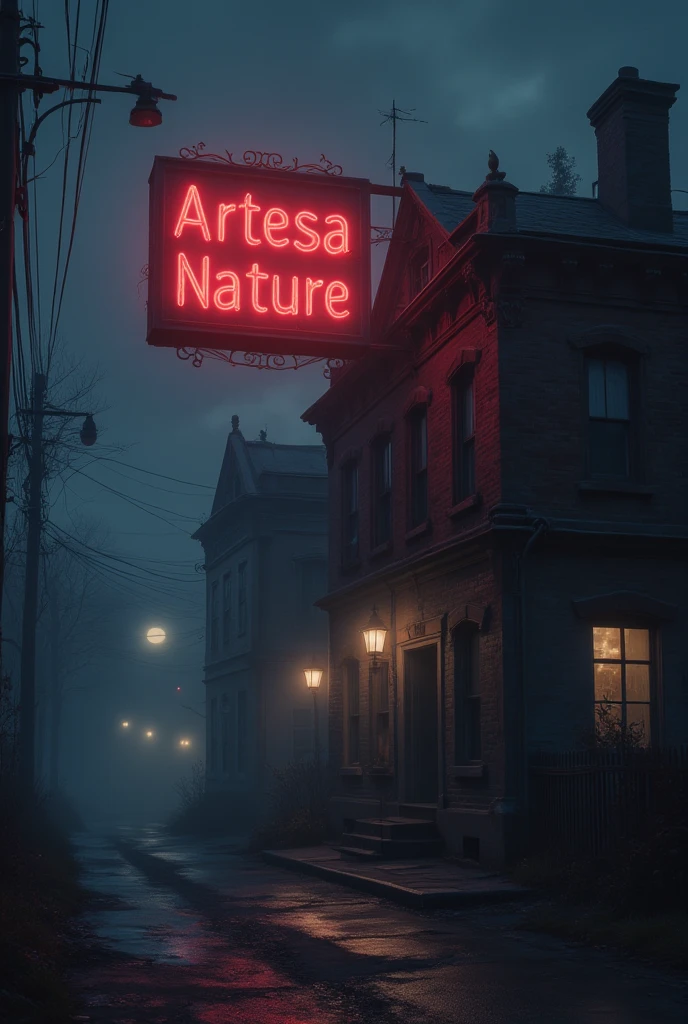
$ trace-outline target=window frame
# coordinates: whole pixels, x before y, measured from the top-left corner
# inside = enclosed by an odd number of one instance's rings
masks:
[[[650,733],[649,742],[642,745],[649,747],[659,745],[661,729],[660,710],[661,697],[658,629],[657,624],[632,615],[620,616],[595,616],[589,623],[591,652],[593,712],[593,730],[596,734],[597,721],[596,707],[606,701],[597,699],[595,687],[595,664],[620,664],[621,692],[621,701],[610,701],[611,704],[619,704],[621,708],[621,726],[624,731],[627,727],[627,706],[635,704],[647,705],[649,713]],[[628,701],[626,697],[626,668],[628,664],[646,664],[648,668],[649,699],[645,701]],[[594,628],[618,629],[620,634],[619,659],[605,658],[596,658],[594,646]],[[644,630],[648,635],[648,659],[624,658],[626,645],[625,630]]]
[[[219,580],[212,580],[210,585],[209,632],[209,648],[211,656],[219,654],[219,632],[220,628],[219,607]]]
[[[643,484],[645,480],[644,435],[643,411],[646,405],[645,364],[647,348],[642,342],[610,329],[600,328],[571,341],[572,346],[580,351],[581,413],[581,447],[584,478],[597,486],[607,484],[613,489],[615,485],[621,488],[634,484]],[[593,475],[591,457],[592,440],[591,435],[589,364],[590,360],[598,360],[621,363],[626,366],[628,378],[629,425],[628,430],[628,476]]]
[[[391,432],[385,432],[374,437],[370,444],[371,454],[371,538],[373,551],[392,542],[393,530],[393,448]],[[388,470],[385,474],[385,453],[387,453]],[[381,481],[385,476],[389,478],[383,482],[386,486],[380,486]],[[384,520],[385,529],[381,531],[380,526]]]
[[[476,471],[476,376],[474,363],[465,363],[452,378],[451,385],[453,428],[453,501],[455,505],[477,494]],[[470,390],[472,402],[472,429],[469,435],[464,433],[465,419],[465,393]],[[470,460],[470,473],[467,480],[466,467]]]
[[[424,525],[429,520],[429,466],[428,403],[418,403],[407,411],[408,459],[408,527],[412,530]],[[418,439],[415,433],[423,434],[419,427],[420,423],[424,423],[424,438]],[[424,448],[424,460],[417,455]],[[418,501],[421,494],[423,501]]]
[[[341,551],[341,567],[346,568],[357,564],[360,554],[360,459],[356,457],[350,457],[340,465]],[[352,508],[352,496],[356,498]]]
[[[232,593],[232,572],[231,569],[223,573],[222,580],[222,645],[223,649],[227,649],[230,645],[231,633],[231,615]]]
[[[452,650],[454,662],[454,762],[455,766],[482,764],[483,760],[482,695],[480,644],[481,628],[479,623],[470,619],[463,619],[454,628],[452,638]],[[468,659],[470,659],[468,673],[464,670]]]
[[[242,637],[246,635],[248,631],[248,575],[247,571],[248,561],[242,561],[238,567],[237,592],[237,635]]]

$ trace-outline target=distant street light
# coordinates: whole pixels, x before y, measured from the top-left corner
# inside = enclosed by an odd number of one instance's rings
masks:
[[[121,726],[125,729],[129,728],[129,721],[122,721]]]
[[[146,738],[151,739],[154,737],[154,732],[151,730],[147,730],[145,734]]]
[[[147,632],[146,637],[149,643],[156,645],[163,643],[166,639],[166,631],[160,627],[150,627]]]
[[[190,740],[188,739],[182,739],[178,742],[180,742],[180,746],[185,747],[189,747],[190,745]]]

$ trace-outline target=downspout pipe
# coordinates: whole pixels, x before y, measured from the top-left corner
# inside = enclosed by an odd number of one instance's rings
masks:
[[[517,573],[517,601],[519,624],[518,632],[519,650],[519,673],[521,768],[521,804],[523,815],[522,824],[525,835],[527,827],[527,815],[529,811],[529,760],[528,737],[527,636],[526,592],[526,567],[528,556],[537,542],[548,530],[550,525],[547,519],[541,517],[533,520],[531,526],[532,532],[518,558]]]

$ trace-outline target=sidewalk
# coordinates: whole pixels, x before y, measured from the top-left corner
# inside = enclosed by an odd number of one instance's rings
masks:
[[[318,877],[415,908],[438,908],[461,907],[522,899],[531,895],[531,891],[512,882],[500,875],[477,867],[454,864],[438,858],[364,862],[344,857],[329,845],[284,851],[266,850],[261,854],[266,861],[285,868]]]

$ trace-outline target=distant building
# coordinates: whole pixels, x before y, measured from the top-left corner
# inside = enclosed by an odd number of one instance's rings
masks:
[[[434,819],[450,850],[499,865],[520,851],[528,835],[530,754],[573,750],[593,740],[601,711],[648,744],[675,746],[688,742],[686,686],[688,466],[688,212],[672,211],[667,125],[677,86],[640,79],[636,69],[625,67],[587,114],[597,134],[599,168],[596,199],[518,192],[491,157],[487,178],[474,194],[426,183],[421,173],[405,173],[398,217],[373,311],[373,338],[390,352],[377,351],[335,373],[329,391],[303,415],[324,436],[330,468],[330,658],[330,759],[340,778],[333,808],[340,823],[385,813]],[[360,635],[374,607],[389,631],[380,664],[372,667]]]
[[[193,536],[204,546],[207,587],[207,624],[205,666],[207,735],[206,775],[208,792],[227,795],[235,812],[259,816],[262,797],[269,790],[273,769],[314,754],[314,699],[306,687],[304,671],[314,660],[327,668],[327,616],[313,605],[327,590],[327,471],[324,447],[275,444],[265,439],[246,441],[234,416],[210,517]],[[319,691],[321,749],[327,746],[327,673]]]

